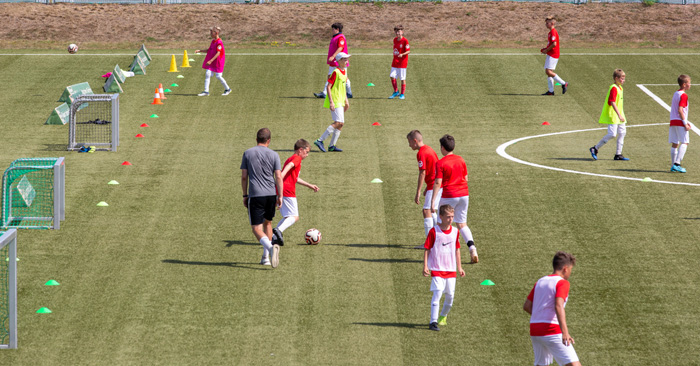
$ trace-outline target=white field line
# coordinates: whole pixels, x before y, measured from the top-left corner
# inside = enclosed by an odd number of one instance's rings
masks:
[[[524,137],[509,141],[500,145],[495,151],[502,157],[511,161],[522,164],[539,168],[563,172],[577,174],[593,176],[598,177],[618,179],[643,182],[643,178],[636,178],[612,175],[599,174],[559,168],[528,162],[514,157],[505,152],[506,148],[516,143],[526,140],[543,137],[573,133],[584,132],[599,130],[605,130],[608,128],[604,127],[605,128],[597,128],[559,132]],[[659,183],[700,187],[700,184],[694,183],[676,182],[656,180],[652,180],[652,182]],[[650,124],[627,126],[628,128],[667,125],[667,123],[653,123],[655,124]]]
[[[562,53],[563,56],[700,56],[700,53]],[[431,56],[473,56],[477,57],[482,56],[537,56],[542,55],[539,53],[412,53],[410,57]],[[84,56],[132,56],[136,53],[110,53],[106,54],[98,53],[81,53],[77,54],[59,53],[32,53],[28,54],[12,53],[0,53],[0,56],[69,56],[73,57]],[[325,56],[327,53],[234,53],[226,54],[231,57],[242,56]],[[393,55],[388,53],[352,53],[352,55],[359,56],[377,56],[388,57]],[[151,53],[150,56],[172,56],[172,53],[163,54],[161,53]],[[195,56],[193,53],[189,56]],[[179,53],[174,54],[179,55]]]
[[[644,84],[637,84],[638,87],[649,96],[669,112],[671,111],[671,107],[667,104],[660,98],[646,88]],[[700,129],[697,128],[694,124],[689,122],[691,126],[692,131],[695,133],[699,136],[700,136]],[[645,84],[647,85],[653,85],[651,84]],[[675,84],[670,84],[673,85]]]

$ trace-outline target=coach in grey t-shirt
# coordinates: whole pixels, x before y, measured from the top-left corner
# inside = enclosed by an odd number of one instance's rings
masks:
[[[271,139],[271,133],[269,129],[263,128],[257,132],[257,146],[250,148],[244,152],[240,168],[242,172],[241,181],[243,193],[243,203],[248,210],[250,222],[253,233],[264,249],[261,264],[272,264],[273,268],[277,267],[278,261],[279,245],[271,243],[273,231],[271,222],[275,214],[275,209],[281,207],[283,190],[281,172],[281,167],[279,155],[268,147]],[[272,260],[270,261],[268,253],[272,253]]]

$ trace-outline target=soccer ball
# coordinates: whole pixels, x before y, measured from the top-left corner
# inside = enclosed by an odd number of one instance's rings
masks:
[[[74,54],[78,52],[78,46],[75,44],[70,44],[68,47],[68,52],[72,54]]]
[[[321,232],[317,229],[314,228],[307,230],[305,234],[305,240],[307,244],[312,245],[318,245],[321,240],[321,236],[322,238]]]

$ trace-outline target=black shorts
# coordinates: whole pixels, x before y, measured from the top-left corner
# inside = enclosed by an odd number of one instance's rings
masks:
[[[250,197],[248,201],[248,210],[250,222],[251,225],[258,225],[263,224],[263,220],[272,221],[274,217],[275,213],[276,200],[277,196],[264,196],[260,197]]]

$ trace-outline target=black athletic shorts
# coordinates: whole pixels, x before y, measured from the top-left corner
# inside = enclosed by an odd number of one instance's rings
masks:
[[[272,221],[274,217],[275,213],[276,200],[277,196],[264,196],[260,197],[250,197],[248,201],[248,210],[250,222],[251,225],[258,225],[263,224],[263,220]]]

